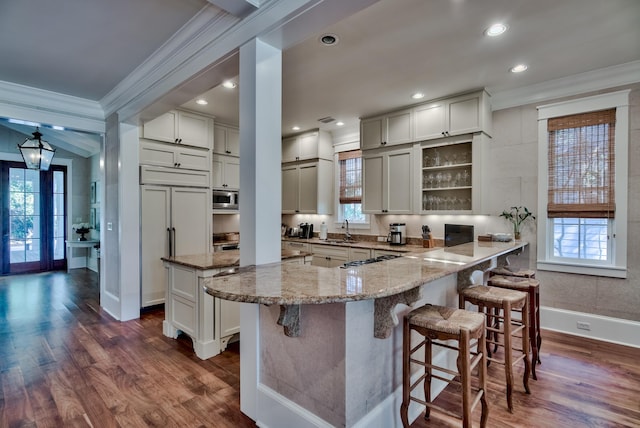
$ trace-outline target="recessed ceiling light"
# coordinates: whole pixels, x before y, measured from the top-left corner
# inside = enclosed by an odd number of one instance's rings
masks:
[[[55,130],[63,131],[66,129],[62,126],[52,125],[51,128]]]
[[[336,126],[343,126],[344,124],[344,122],[340,121],[339,120],[336,124]]]
[[[411,98],[416,99],[420,99],[424,98],[425,94],[421,92],[418,92],[411,95]]]
[[[223,87],[230,89],[232,89],[236,87],[237,86],[235,82],[229,80],[224,82],[223,83]]]
[[[499,36],[500,35],[507,31],[508,27],[504,24],[500,23],[496,23],[487,28],[484,33],[488,36],[491,37]]]
[[[528,66],[524,64],[518,64],[510,69],[511,72],[514,73],[520,73],[526,71],[528,68]]]
[[[339,40],[339,39],[338,35],[331,33],[326,33],[321,35],[318,39],[318,40],[322,45],[327,46],[334,46],[338,44]]]
[[[299,126],[293,126],[292,129],[293,131],[297,131],[301,129],[300,128]]]
[[[204,99],[197,99],[196,102],[196,104],[201,105],[206,105],[209,103]]]

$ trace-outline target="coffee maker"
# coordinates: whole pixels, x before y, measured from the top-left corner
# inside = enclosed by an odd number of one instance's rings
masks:
[[[390,226],[388,240],[391,245],[406,245],[406,223],[391,223]]]

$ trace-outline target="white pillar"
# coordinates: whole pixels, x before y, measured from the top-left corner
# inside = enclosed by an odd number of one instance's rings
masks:
[[[282,68],[281,51],[255,38],[240,48],[240,77],[239,81],[240,127],[240,266],[263,264],[280,260],[281,188],[281,128]],[[241,410],[251,418],[257,421],[257,391],[259,371],[259,339],[258,335],[259,307],[254,304],[242,304],[241,309]]]

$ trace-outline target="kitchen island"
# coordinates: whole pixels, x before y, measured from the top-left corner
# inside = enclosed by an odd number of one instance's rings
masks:
[[[205,293],[202,286],[204,279],[239,265],[240,254],[238,250],[228,250],[213,253],[166,257],[162,258],[167,274],[167,286],[165,300],[165,319],[163,323],[163,335],[176,339],[180,332],[192,337],[195,354],[202,359],[207,359],[225,350],[229,341],[238,336],[240,330],[239,307],[237,303],[216,298]],[[302,263],[309,262],[311,255],[305,252],[290,250],[281,250],[282,263]]]
[[[527,244],[523,242],[475,242],[447,248],[407,253],[403,257],[349,268],[324,268],[312,266],[272,264],[239,268],[235,274],[206,278],[203,283],[206,292],[217,298],[260,305],[258,325],[258,355],[248,356],[241,354],[241,358],[254,358],[258,368],[258,421],[265,426],[346,426],[387,427],[400,426],[402,329],[398,320],[413,307],[429,303],[456,307],[458,290],[473,283],[474,272],[487,270],[494,266],[507,264],[507,256],[523,251]],[[445,351],[434,356],[435,361],[455,368],[455,354]],[[415,418],[422,409],[412,405],[410,417]],[[433,385],[437,392],[441,385]]]

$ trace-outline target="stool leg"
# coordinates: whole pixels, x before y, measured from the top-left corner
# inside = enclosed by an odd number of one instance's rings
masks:
[[[409,322],[407,317],[405,317],[403,325],[403,399],[401,407],[401,418],[404,428],[409,428],[408,414],[408,410],[410,399],[410,388],[411,384],[410,379],[411,375],[410,370],[411,335],[411,330],[409,326]]]
[[[471,415],[471,406],[472,402],[471,391],[471,376],[470,363],[469,334],[469,330],[461,330],[459,343],[458,368],[460,375],[460,380],[462,388],[462,410],[463,428],[471,428],[472,424]]]
[[[508,302],[502,307],[503,315],[503,329],[502,329],[504,344],[505,374],[506,382],[506,392],[508,408],[510,412],[513,412],[512,392],[513,390],[513,377],[512,344],[511,329],[512,325],[511,316],[511,306]]]
[[[482,353],[482,358],[478,365],[479,386],[482,390],[481,403],[482,410],[481,417],[481,428],[486,428],[487,421],[488,419],[489,409],[487,397],[487,356],[485,351],[486,347],[486,330],[482,332],[477,344],[477,351]]]
[[[432,370],[431,363],[432,365],[432,343],[429,338],[425,338],[425,348],[424,352],[425,356],[425,378],[423,384],[425,400],[427,403],[431,403],[432,399],[431,394]],[[428,405],[425,410],[425,419],[429,419],[431,410]]]
[[[524,325],[522,337],[522,351],[524,355],[524,360],[525,368],[523,378],[523,382],[526,393],[530,394],[529,384],[528,384],[531,368],[531,363],[529,357],[529,330],[528,325],[529,319],[529,302],[527,301],[522,309],[522,318]]]
[[[529,325],[528,332],[530,342],[531,346],[532,356],[532,376],[534,380],[537,380],[536,369],[536,363],[539,359],[538,354],[538,348],[536,342],[536,326],[535,317],[536,291],[533,287],[529,287],[528,296],[528,304],[526,305],[529,313],[528,320]],[[524,319],[524,310],[523,308],[523,321]]]
[[[540,294],[539,296],[540,291],[538,286],[535,296],[536,300],[535,305],[535,320],[537,336],[536,339],[536,343],[538,350],[538,359],[537,363],[541,364],[540,355],[541,342],[542,342],[541,336],[540,315]]]

